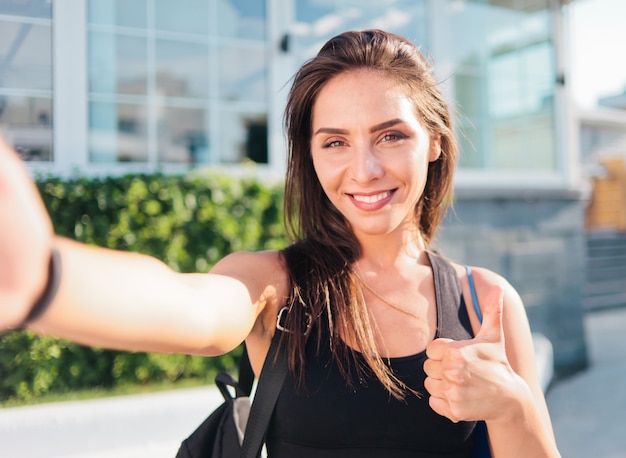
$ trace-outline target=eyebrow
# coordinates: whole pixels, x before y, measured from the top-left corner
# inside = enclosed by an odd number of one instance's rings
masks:
[[[378,131],[386,129],[394,126],[403,122],[401,119],[397,118],[378,124],[374,126],[370,129],[370,133],[374,133]]]
[[[370,128],[370,133],[374,133],[396,125],[405,122],[398,118],[397,118],[378,124]],[[315,131],[314,135],[322,134],[341,135],[345,135],[349,132],[344,129],[335,128],[327,127],[322,127]]]

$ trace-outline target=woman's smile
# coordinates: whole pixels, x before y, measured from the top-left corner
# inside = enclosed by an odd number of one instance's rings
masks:
[[[388,203],[391,199],[396,189],[370,194],[362,194],[360,193],[348,194],[354,201],[355,204],[359,209],[368,211],[375,210],[381,208]]]

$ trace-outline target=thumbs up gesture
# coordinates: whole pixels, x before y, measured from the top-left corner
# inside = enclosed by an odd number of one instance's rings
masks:
[[[429,403],[433,410],[455,422],[492,419],[503,412],[507,398],[507,387],[516,384],[511,382],[518,378],[508,362],[505,349],[505,340],[502,321],[503,307],[503,289],[498,286],[493,286],[488,295],[480,301],[483,318],[482,326],[473,340],[457,341],[442,338],[436,339],[427,346],[426,351],[428,358],[424,364],[424,369],[427,375],[424,386],[430,395]]]

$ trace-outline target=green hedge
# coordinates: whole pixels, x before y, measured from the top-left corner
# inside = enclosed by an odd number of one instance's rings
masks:
[[[160,259],[179,272],[205,272],[218,260],[232,251],[245,250],[279,249],[287,243],[282,223],[282,187],[266,185],[252,178],[239,179],[208,172],[183,176],[149,175],[131,175],[113,178],[64,180],[57,178],[38,179],[37,184],[53,221],[56,233],[87,243],[117,249],[147,253]],[[17,399],[27,401],[41,395],[94,387],[112,387],[119,384],[173,381],[183,378],[200,377],[210,380],[218,370],[233,368],[241,348],[219,358],[207,358],[184,355],[166,355],[115,351],[86,347],[62,340],[36,336],[29,332],[16,332],[0,338],[0,397],[4,400]]]

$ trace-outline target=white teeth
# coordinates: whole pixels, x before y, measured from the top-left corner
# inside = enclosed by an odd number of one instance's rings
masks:
[[[388,191],[377,194],[365,196],[366,195],[359,195],[353,194],[353,198],[357,201],[370,204],[375,203],[379,201],[388,197],[391,193]]]

